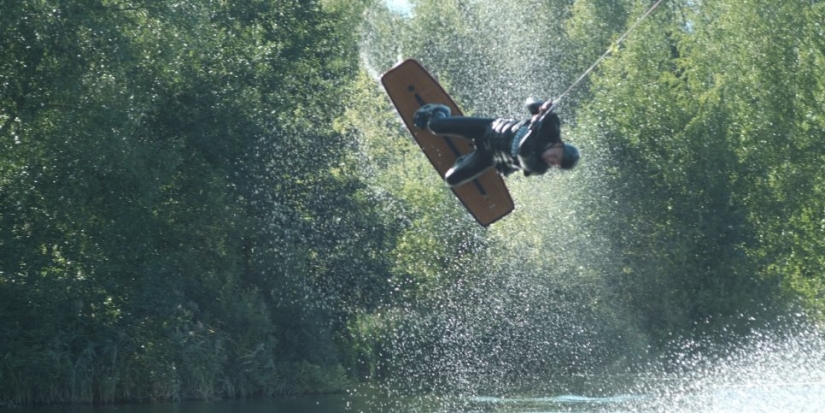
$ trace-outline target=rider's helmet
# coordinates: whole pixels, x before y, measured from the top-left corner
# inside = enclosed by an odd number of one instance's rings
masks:
[[[577,164],[579,160],[580,156],[577,147],[571,144],[564,143],[563,156],[562,155],[561,169],[568,170],[573,169]]]

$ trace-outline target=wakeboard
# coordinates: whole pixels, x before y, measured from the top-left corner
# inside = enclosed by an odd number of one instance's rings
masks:
[[[381,78],[382,84],[406,126],[442,179],[458,158],[474,149],[470,140],[457,137],[437,136],[425,129],[419,129],[413,123],[413,116],[417,109],[428,103],[439,103],[450,107],[453,116],[463,116],[462,112],[438,82],[420,63],[413,59],[408,59],[398,64],[383,74]],[[480,225],[486,227],[507,215],[514,209],[514,204],[504,181],[493,167],[474,180],[451,189]]]

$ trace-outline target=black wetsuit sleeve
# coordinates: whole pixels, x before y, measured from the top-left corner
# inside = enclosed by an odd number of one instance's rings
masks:
[[[560,120],[556,114],[551,112],[546,115],[539,125],[535,125],[536,129],[530,132],[528,136],[520,143],[518,153],[519,160],[526,176],[543,174],[549,170],[549,166],[541,159],[541,155],[548,146],[560,141]]]
[[[560,119],[557,114],[551,112],[545,116],[540,125],[538,125],[538,134],[534,137],[536,138],[533,142],[533,150],[537,152],[541,152],[550,145],[557,143],[561,141],[560,134]]]

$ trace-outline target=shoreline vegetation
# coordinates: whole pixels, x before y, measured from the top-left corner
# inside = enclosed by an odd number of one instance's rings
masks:
[[[626,372],[669,351],[674,339],[732,343],[794,311],[821,323],[825,274],[825,76],[825,2],[668,0],[560,105],[564,136],[582,148],[583,162],[574,174],[507,178],[518,210],[486,231],[478,227],[444,186],[401,125],[373,76],[403,57],[416,57],[435,73],[468,114],[526,116],[518,106],[527,96],[563,90],[650,6],[648,1],[559,0],[509,2],[506,11],[498,1],[419,0],[410,14],[393,12],[381,1],[355,0],[215,2],[181,1],[12,1],[4,6],[0,24],[0,407],[207,400],[337,392],[363,381],[434,394],[529,387],[534,380]]]

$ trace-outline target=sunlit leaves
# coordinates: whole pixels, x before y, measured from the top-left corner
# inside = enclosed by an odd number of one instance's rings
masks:
[[[809,223],[823,210],[817,194],[821,189],[821,145],[822,129],[814,124],[820,82],[811,69],[821,49],[816,33],[818,6],[799,3],[770,4],[718,2],[676,4],[651,17],[593,76],[595,100],[585,113],[585,122],[598,124],[607,140],[598,144],[614,154],[615,167],[603,170],[624,201],[619,202],[621,213],[629,231],[635,231],[639,236],[621,236],[630,241],[625,249],[649,275],[635,274],[656,284],[678,286],[664,306],[697,304],[686,316],[722,318],[736,309],[750,308],[749,293],[772,298],[771,284],[781,278],[816,306],[816,283],[797,282],[817,271],[817,240],[822,236]],[[714,289],[735,292],[740,296],[718,303],[712,298]],[[647,306],[659,299],[652,296],[645,301]],[[754,285],[754,274],[765,278]],[[643,287],[638,293],[660,290]]]
[[[562,319],[547,330],[546,318],[583,316],[594,329],[575,333],[589,340],[597,331],[639,330],[661,340],[767,304],[778,312],[785,297],[801,297],[812,310],[822,310],[825,215],[823,172],[825,12],[822,2],[667,1],[575,90],[579,118],[565,115],[564,135],[583,148],[582,166],[564,177],[508,178],[520,209],[490,230],[480,230],[434,173],[374,80],[400,57],[420,57],[469,113],[487,116],[525,116],[520,104],[527,95],[550,96],[561,91],[649,6],[651,1],[418,1],[413,15],[400,15],[367,0],[213,2],[110,0],[98,2],[16,1],[4,3],[0,21],[0,317],[0,362],[0,375],[21,380],[0,380],[2,394],[18,391],[15,402],[56,401],[109,402],[120,399],[243,396],[325,387],[341,378],[336,363],[348,363],[341,336],[359,334],[350,351],[367,358],[367,374],[377,374],[383,344],[410,353],[409,366],[427,362],[456,371],[466,359],[437,358],[422,345],[454,340],[451,357],[472,348],[479,372],[505,366],[478,356],[498,353],[513,370],[559,355],[526,340],[537,335],[552,341],[577,324]],[[599,350],[588,348],[541,370],[566,369],[582,353],[601,361]],[[355,70],[359,49],[368,64],[361,75]],[[363,15],[371,30],[355,30]]]
[[[810,275],[821,272],[822,265],[814,257],[821,255],[818,239],[822,238],[821,229],[810,224],[823,216],[825,208],[821,201],[823,151],[819,143],[825,131],[813,113],[821,111],[823,95],[821,78],[813,68],[822,57],[821,37],[816,34],[824,13],[820,4],[785,3],[767,7],[752,5],[728,10],[706,30],[717,39],[733,31],[748,33],[726,49],[708,48],[718,73],[723,73],[715,86],[735,112],[731,114],[730,139],[736,144],[741,166],[741,179],[745,185],[737,195],[748,205],[750,221],[755,225],[759,240],[749,252],[761,257],[763,277],[783,279],[786,287],[809,298],[809,303],[821,310],[817,291],[821,289]]]
[[[93,373],[114,370],[133,387],[154,379],[168,388],[137,395],[117,383],[97,397],[85,392],[77,401],[149,398],[178,399],[188,394],[206,397],[282,392],[284,376],[272,376],[272,369],[233,371],[226,364],[293,362],[301,357],[317,363],[311,354],[276,354],[281,311],[300,312],[300,302],[280,302],[279,290],[300,289],[348,265],[333,251],[371,223],[354,194],[358,187],[350,174],[331,175],[329,170],[347,171],[343,153],[349,146],[330,127],[340,107],[329,97],[353,75],[355,39],[335,19],[357,11],[347,8],[328,14],[319,4],[284,0],[234,3],[110,1],[98,2],[13,2],[3,7],[0,52],[0,249],[2,297],[22,292],[20,300],[2,299],[2,320],[29,319],[29,336],[4,337],[0,354],[14,354],[21,343],[37,343],[3,374],[20,374],[33,379],[17,386],[28,395],[39,393],[37,375],[20,372],[41,368],[39,354],[50,351],[71,360],[83,356],[85,380],[99,380]],[[228,374],[236,389],[220,388],[217,373]],[[100,365],[120,350],[116,365]],[[40,306],[47,296],[53,298],[55,306]],[[176,361],[199,368],[173,368]],[[291,279],[291,270],[299,270],[302,280]],[[330,200],[335,187],[340,203]],[[49,384],[60,387],[63,375]],[[122,340],[103,341],[120,333]],[[0,383],[0,392],[12,391]],[[335,226],[343,220],[352,226]]]

